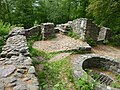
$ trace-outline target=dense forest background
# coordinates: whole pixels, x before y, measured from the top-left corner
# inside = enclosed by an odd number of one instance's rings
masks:
[[[4,24],[9,23],[10,25],[21,26],[26,27],[24,28],[29,28],[35,25],[45,22],[52,22],[56,24],[60,23],[64,23],[70,20],[72,20],[83,17],[91,19],[97,24],[100,25],[105,26],[111,29],[115,35],[113,38],[115,40],[120,44],[119,40],[120,42],[120,0],[0,0],[0,19],[3,21],[0,21]]]

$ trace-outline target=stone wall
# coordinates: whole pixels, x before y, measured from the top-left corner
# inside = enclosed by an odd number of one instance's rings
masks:
[[[113,58],[108,57],[94,54],[84,54],[86,55],[81,55],[77,58],[74,60],[73,65],[73,75],[75,80],[79,80],[78,79],[83,77],[85,74],[86,73],[84,69],[87,68],[91,68],[89,67],[93,68],[92,67],[98,68],[96,67],[100,68],[100,66],[104,68],[104,67],[109,70],[113,72],[114,73],[116,73],[120,74],[120,64],[118,61]],[[103,84],[98,84],[97,86],[96,84],[95,90],[120,90],[120,89],[113,88],[105,85]],[[89,75],[89,80],[93,80],[94,79],[90,76]],[[88,60],[88,62],[85,61]],[[96,64],[98,65],[95,65]]]
[[[2,49],[2,51],[0,61],[0,90],[39,90],[39,83],[37,77],[35,75],[35,69],[33,65],[32,67],[32,59],[30,58],[30,54],[28,50],[27,42],[25,34],[25,32],[24,28],[17,27],[15,28],[14,28],[10,31],[9,36],[6,42],[6,44]]]
[[[68,21],[68,23],[62,24],[57,25],[55,28],[55,30],[65,33],[68,32],[68,29],[69,31],[71,26],[72,30],[80,36],[81,40],[86,41],[89,39],[91,39],[96,42],[98,41],[102,41],[108,39],[109,40],[111,38],[112,34],[110,29],[105,27],[100,27],[94,23],[90,20],[86,18],[78,18],[80,19],[76,19],[72,21]]]
[[[113,34],[110,29],[111,28],[101,27],[99,33],[99,37],[98,35],[97,41],[110,40],[112,39],[110,38],[114,35]]]
[[[54,36],[55,35],[54,28],[54,23],[42,23],[41,25],[41,29],[42,39],[45,40],[50,38]]]
[[[99,27],[98,27],[93,23],[91,22],[93,21],[86,19],[88,18],[82,18],[74,20],[73,21],[71,25],[72,28],[74,32],[78,33],[79,34],[81,39],[84,40],[91,38],[95,41],[97,41],[97,39],[99,32]]]
[[[41,25],[37,25],[39,26],[35,26],[25,30],[25,35],[27,38],[35,34],[38,35],[42,34],[41,33]]]

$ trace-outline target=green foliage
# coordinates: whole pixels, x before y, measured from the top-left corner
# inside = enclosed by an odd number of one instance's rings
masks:
[[[112,39],[112,43],[111,44],[115,46],[119,46],[120,44],[120,34],[113,36]]]
[[[71,37],[72,38],[79,39],[81,37],[79,35],[71,30],[67,32],[67,35]]]
[[[63,90],[69,90],[70,88],[66,81],[64,79],[64,75],[67,76],[68,80],[69,78],[69,82],[73,82],[73,78],[71,73],[72,71],[70,61],[69,63],[70,58],[66,57],[68,58],[65,58],[59,61],[48,63],[44,64],[44,69],[43,71],[38,73],[38,76],[41,83],[40,84],[40,88],[43,89],[49,89],[47,88],[52,87],[52,90],[60,90],[58,89]]]
[[[2,49],[3,44],[4,46],[6,39],[6,38],[9,32],[10,28],[10,24],[4,23],[0,20],[0,53]]]
[[[97,45],[95,41],[91,38],[89,38],[88,37],[87,42],[90,46],[94,46],[93,47]]]
[[[76,82],[76,89],[79,90],[94,90],[94,88],[96,84],[96,82],[91,80],[89,76],[86,74],[84,76],[77,81]]]
[[[0,19],[0,36],[4,36],[8,34],[10,29],[10,24],[6,23],[3,23]]]
[[[117,74],[116,77],[116,81],[112,83],[112,85],[111,86],[115,88],[119,88],[120,90],[120,74]]]
[[[120,9],[119,11],[120,5],[120,0],[89,0],[90,3],[88,7],[87,8],[87,16],[88,14],[89,18],[91,18],[99,25],[101,25],[111,28],[111,29],[116,36],[114,37],[118,39],[117,43],[115,39],[113,40],[115,40],[114,43],[115,45],[119,44],[120,45],[119,43],[120,39],[119,40],[120,28],[120,11],[119,13]]]
[[[107,40],[105,40],[104,39],[103,44],[106,44],[104,45],[111,43]]]

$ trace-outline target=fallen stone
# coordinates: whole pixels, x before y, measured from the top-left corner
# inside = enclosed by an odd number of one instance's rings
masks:
[[[13,56],[19,56],[19,53],[14,51],[13,52],[9,52],[7,55],[8,58],[11,58]]]
[[[7,51],[2,51],[2,52],[0,56],[3,58],[5,58],[7,54]]]
[[[29,87],[29,90],[39,90],[39,87],[38,86],[30,85],[28,83],[27,87]]]
[[[17,72],[23,74],[24,74],[24,70],[22,69],[17,69]]]
[[[0,77],[6,77],[13,73],[16,69],[16,67],[12,65],[7,65],[9,66],[2,66],[0,69]]]
[[[27,81],[32,79],[29,77],[25,78],[24,77],[23,81]]]
[[[16,73],[15,77],[18,78],[22,78],[23,76],[24,75],[20,73]]]
[[[11,77],[10,79],[10,83],[13,83],[17,81],[18,80],[14,77]]]
[[[32,83],[34,85],[38,86],[39,84],[38,80],[36,79],[34,79]]]
[[[27,69],[27,67],[25,66],[18,66],[19,69]]]
[[[120,69],[118,69],[117,72],[120,73]]]
[[[25,85],[18,85],[14,87],[13,90],[31,90]]]
[[[12,64],[12,61],[8,61],[4,62],[4,65],[8,65]]]
[[[24,64],[27,65],[32,65],[32,59],[29,57],[28,57],[24,60]]]
[[[12,83],[8,84],[8,87],[11,87],[16,86],[16,83]]]
[[[20,53],[26,53],[26,49],[25,48],[21,48],[20,51]]]
[[[34,74],[35,72],[35,68],[32,66],[31,66],[28,71],[29,74]]]
[[[4,58],[0,58],[0,61],[4,61],[6,59]]]

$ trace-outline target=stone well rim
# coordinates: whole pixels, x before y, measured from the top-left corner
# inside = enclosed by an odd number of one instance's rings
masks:
[[[73,76],[75,80],[77,80],[82,77],[83,77],[85,73],[88,73],[84,71],[83,66],[84,61],[89,60],[87,59],[97,58],[112,61],[110,62],[115,62],[119,64],[119,62],[116,62],[118,61],[114,58],[107,56],[105,56],[97,54],[84,54],[86,55],[81,55],[73,61]],[[107,87],[104,87],[104,89],[103,88],[103,84],[99,84],[95,87],[97,87],[97,89],[94,90],[97,90],[98,89],[99,86],[100,90],[115,90],[120,90],[120,89],[111,87],[109,85],[109,88],[111,89],[108,89],[108,86],[104,85],[105,86]],[[89,77],[94,80],[90,75]]]

